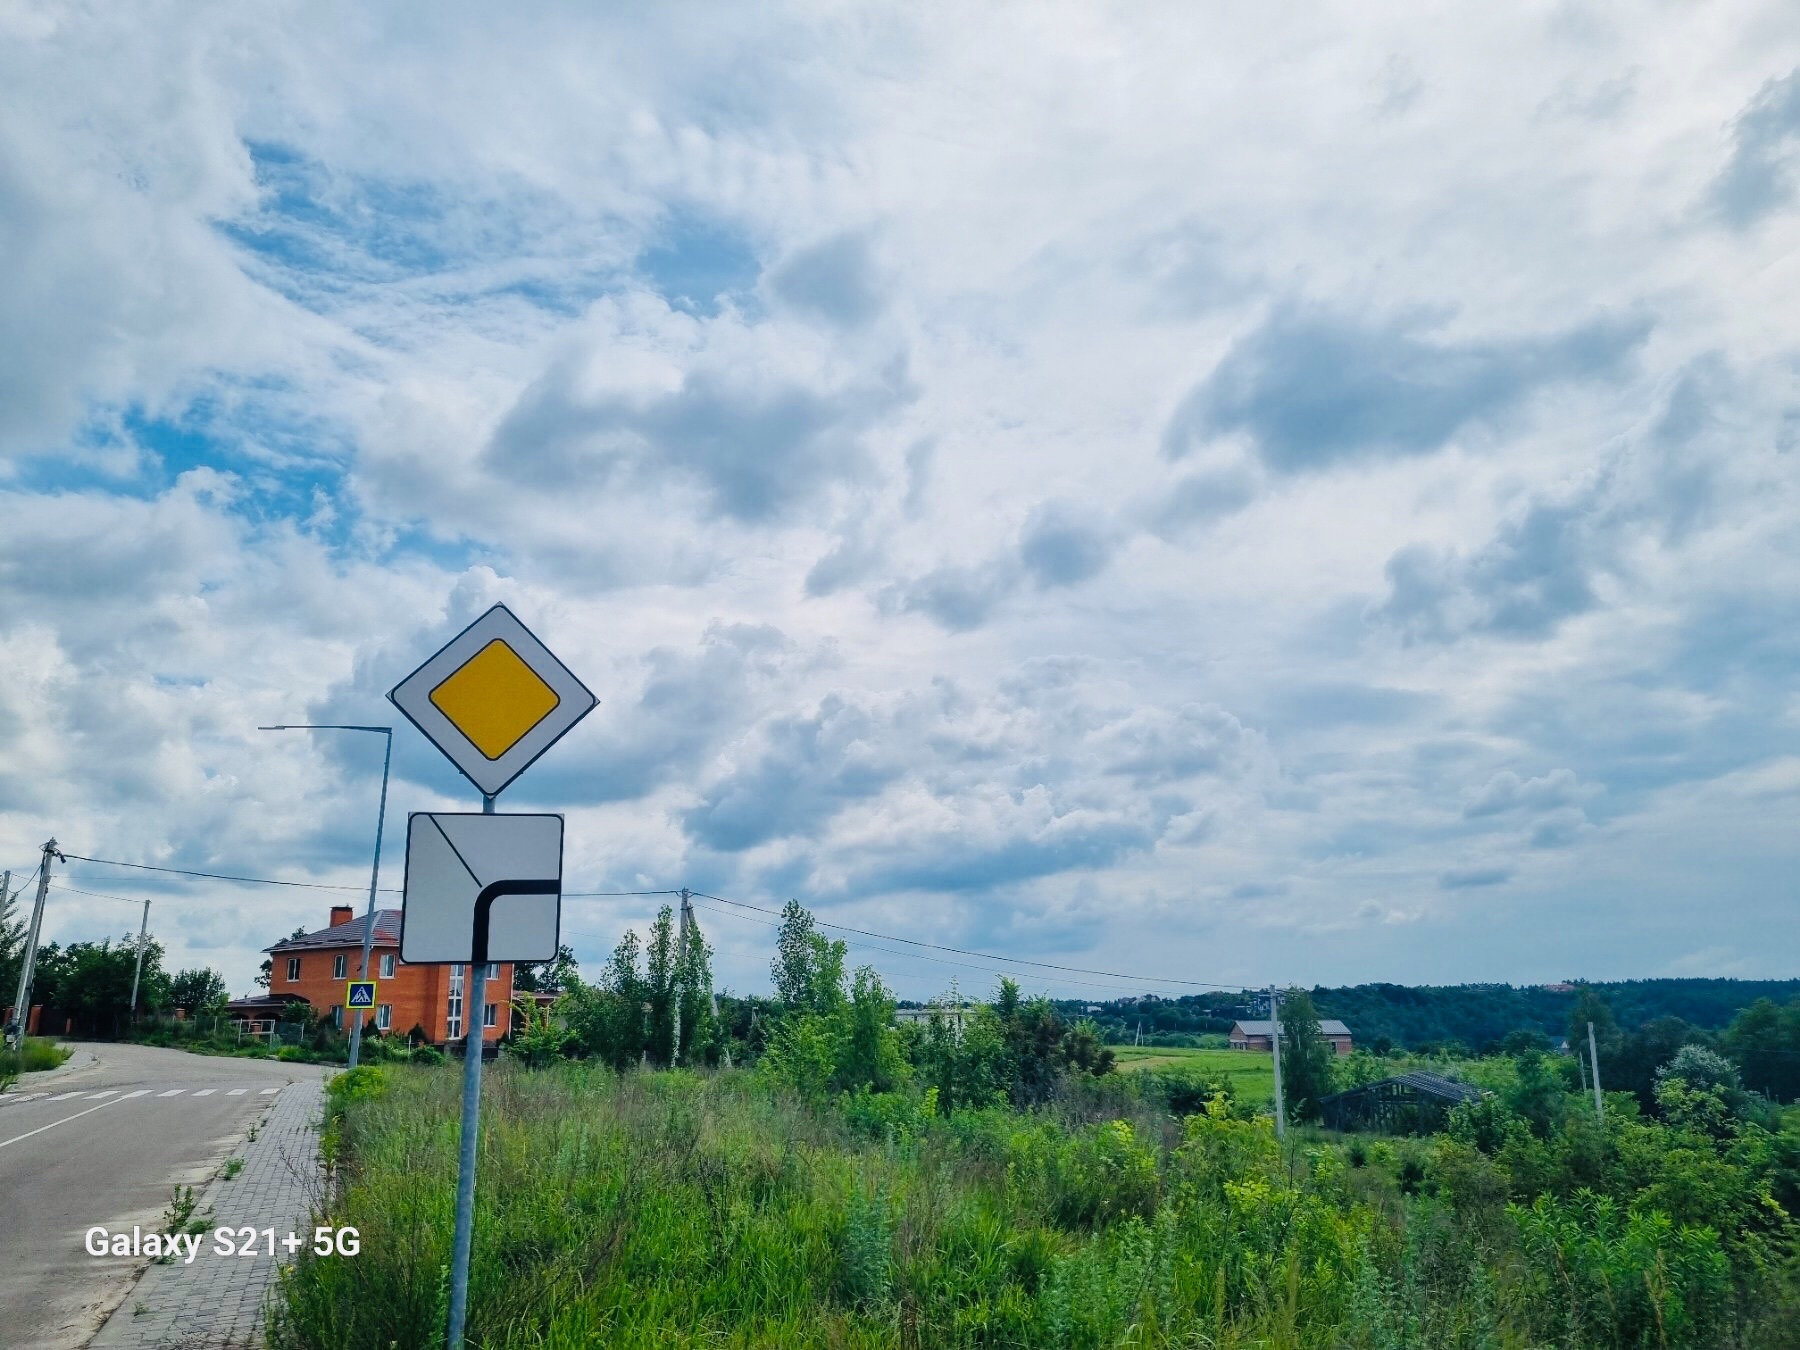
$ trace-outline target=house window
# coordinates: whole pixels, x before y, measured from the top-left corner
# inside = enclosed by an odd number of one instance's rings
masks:
[[[391,1019],[392,1009],[391,1005],[379,1005],[377,1010],[376,1025],[382,1031],[388,1031],[391,1027]]]
[[[463,1034],[462,1022],[464,982],[464,968],[460,965],[452,965],[450,969],[449,992],[446,1013],[446,1039],[454,1040]]]
[[[346,979],[347,971],[347,957],[343,954],[339,954],[333,957],[333,979]]]
[[[490,980],[498,978],[499,972],[499,968],[498,963],[489,962],[485,967],[484,978]]]
[[[489,1002],[484,1004],[483,1027],[495,1027],[497,1023],[497,1004]]]
[[[334,1005],[332,1009],[332,1022],[334,1029],[342,1030],[343,1020],[344,1009],[342,1005]]]
[[[380,979],[390,979],[394,977],[395,973],[396,957],[391,952],[381,955],[380,972]]]
[[[289,983],[296,983],[300,980],[301,958],[297,957],[291,957],[287,959],[286,972],[286,978]]]

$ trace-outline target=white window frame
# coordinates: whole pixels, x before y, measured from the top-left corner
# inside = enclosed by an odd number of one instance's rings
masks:
[[[464,967],[459,964],[452,964],[450,968],[449,990],[446,1011],[446,1040],[454,1040],[463,1035]]]
[[[334,1005],[332,1009],[332,1022],[334,1029],[342,1030],[344,1019],[344,1009],[342,1005]]]
[[[376,1022],[377,1028],[384,1032],[391,1029],[392,1011],[392,1005],[382,1004],[377,1007]]]
[[[491,1002],[484,1003],[483,1028],[497,1027],[498,1023],[497,1019],[498,1005]]]
[[[333,957],[333,979],[347,979],[347,954],[338,953]]]
[[[396,955],[392,953],[382,953],[380,963],[380,979],[393,979],[395,975]]]
[[[287,973],[286,978],[288,983],[296,983],[300,980],[301,966],[301,957],[296,956],[287,958]]]

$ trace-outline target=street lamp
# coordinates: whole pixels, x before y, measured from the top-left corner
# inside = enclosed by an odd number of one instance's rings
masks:
[[[287,730],[339,730],[382,734],[386,739],[381,793],[364,935],[362,946],[360,979],[367,981],[375,921],[377,889],[391,754],[392,727],[343,724],[283,724],[257,728],[264,731]],[[364,1018],[360,1011],[355,1014],[352,1026],[347,1067],[354,1069],[358,1064]]]

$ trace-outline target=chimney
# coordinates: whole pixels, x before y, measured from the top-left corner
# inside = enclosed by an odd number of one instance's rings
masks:
[[[331,907],[330,914],[330,926],[335,927],[352,922],[354,912],[352,907],[348,905],[336,905]]]

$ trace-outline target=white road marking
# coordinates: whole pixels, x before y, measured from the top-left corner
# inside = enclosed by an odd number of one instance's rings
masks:
[[[79,1090],[57,1094],[49,1099],[53,1101],[61,1101],[81,1095]]]
[[[178,1088],[158,1093],[159,1098],[166,1098],[180,1095],[185,1089]]]
[[[150,1089],[139,1089],[125,1094],[120,1100],[125,1100],[149,1095],[154,1090]]]
[[[278,1093],[281,1089],[277,1087],[261,1089],[259,1095],[273,1095]]]
[[[197,1097],[203,1097],[213,1095],[217,1089],[209,1089],[196,1090],[193,1095]]]
[[[58,1119],[21,1135],[0,1142],[0,1149],[19,1142],[74,1119],[115,1104],[117,1101],[105,1101],[69,1116]]]
[[[9,1095],[0,1099],[0,1104],[23,1102],[43,1097],[47,1094],[41,1092],[16,1095]]]
[[[87,1095],[89,1100],[95,1100],[106,1097],[116,1095],[118,1090],[104,1090]]]
[[[249,1090],[245,1088],[240,1088],[238,1089],[233,1089],[228,1091],[226,1095],[236,1096],[239,1095],[245,1095]]]

